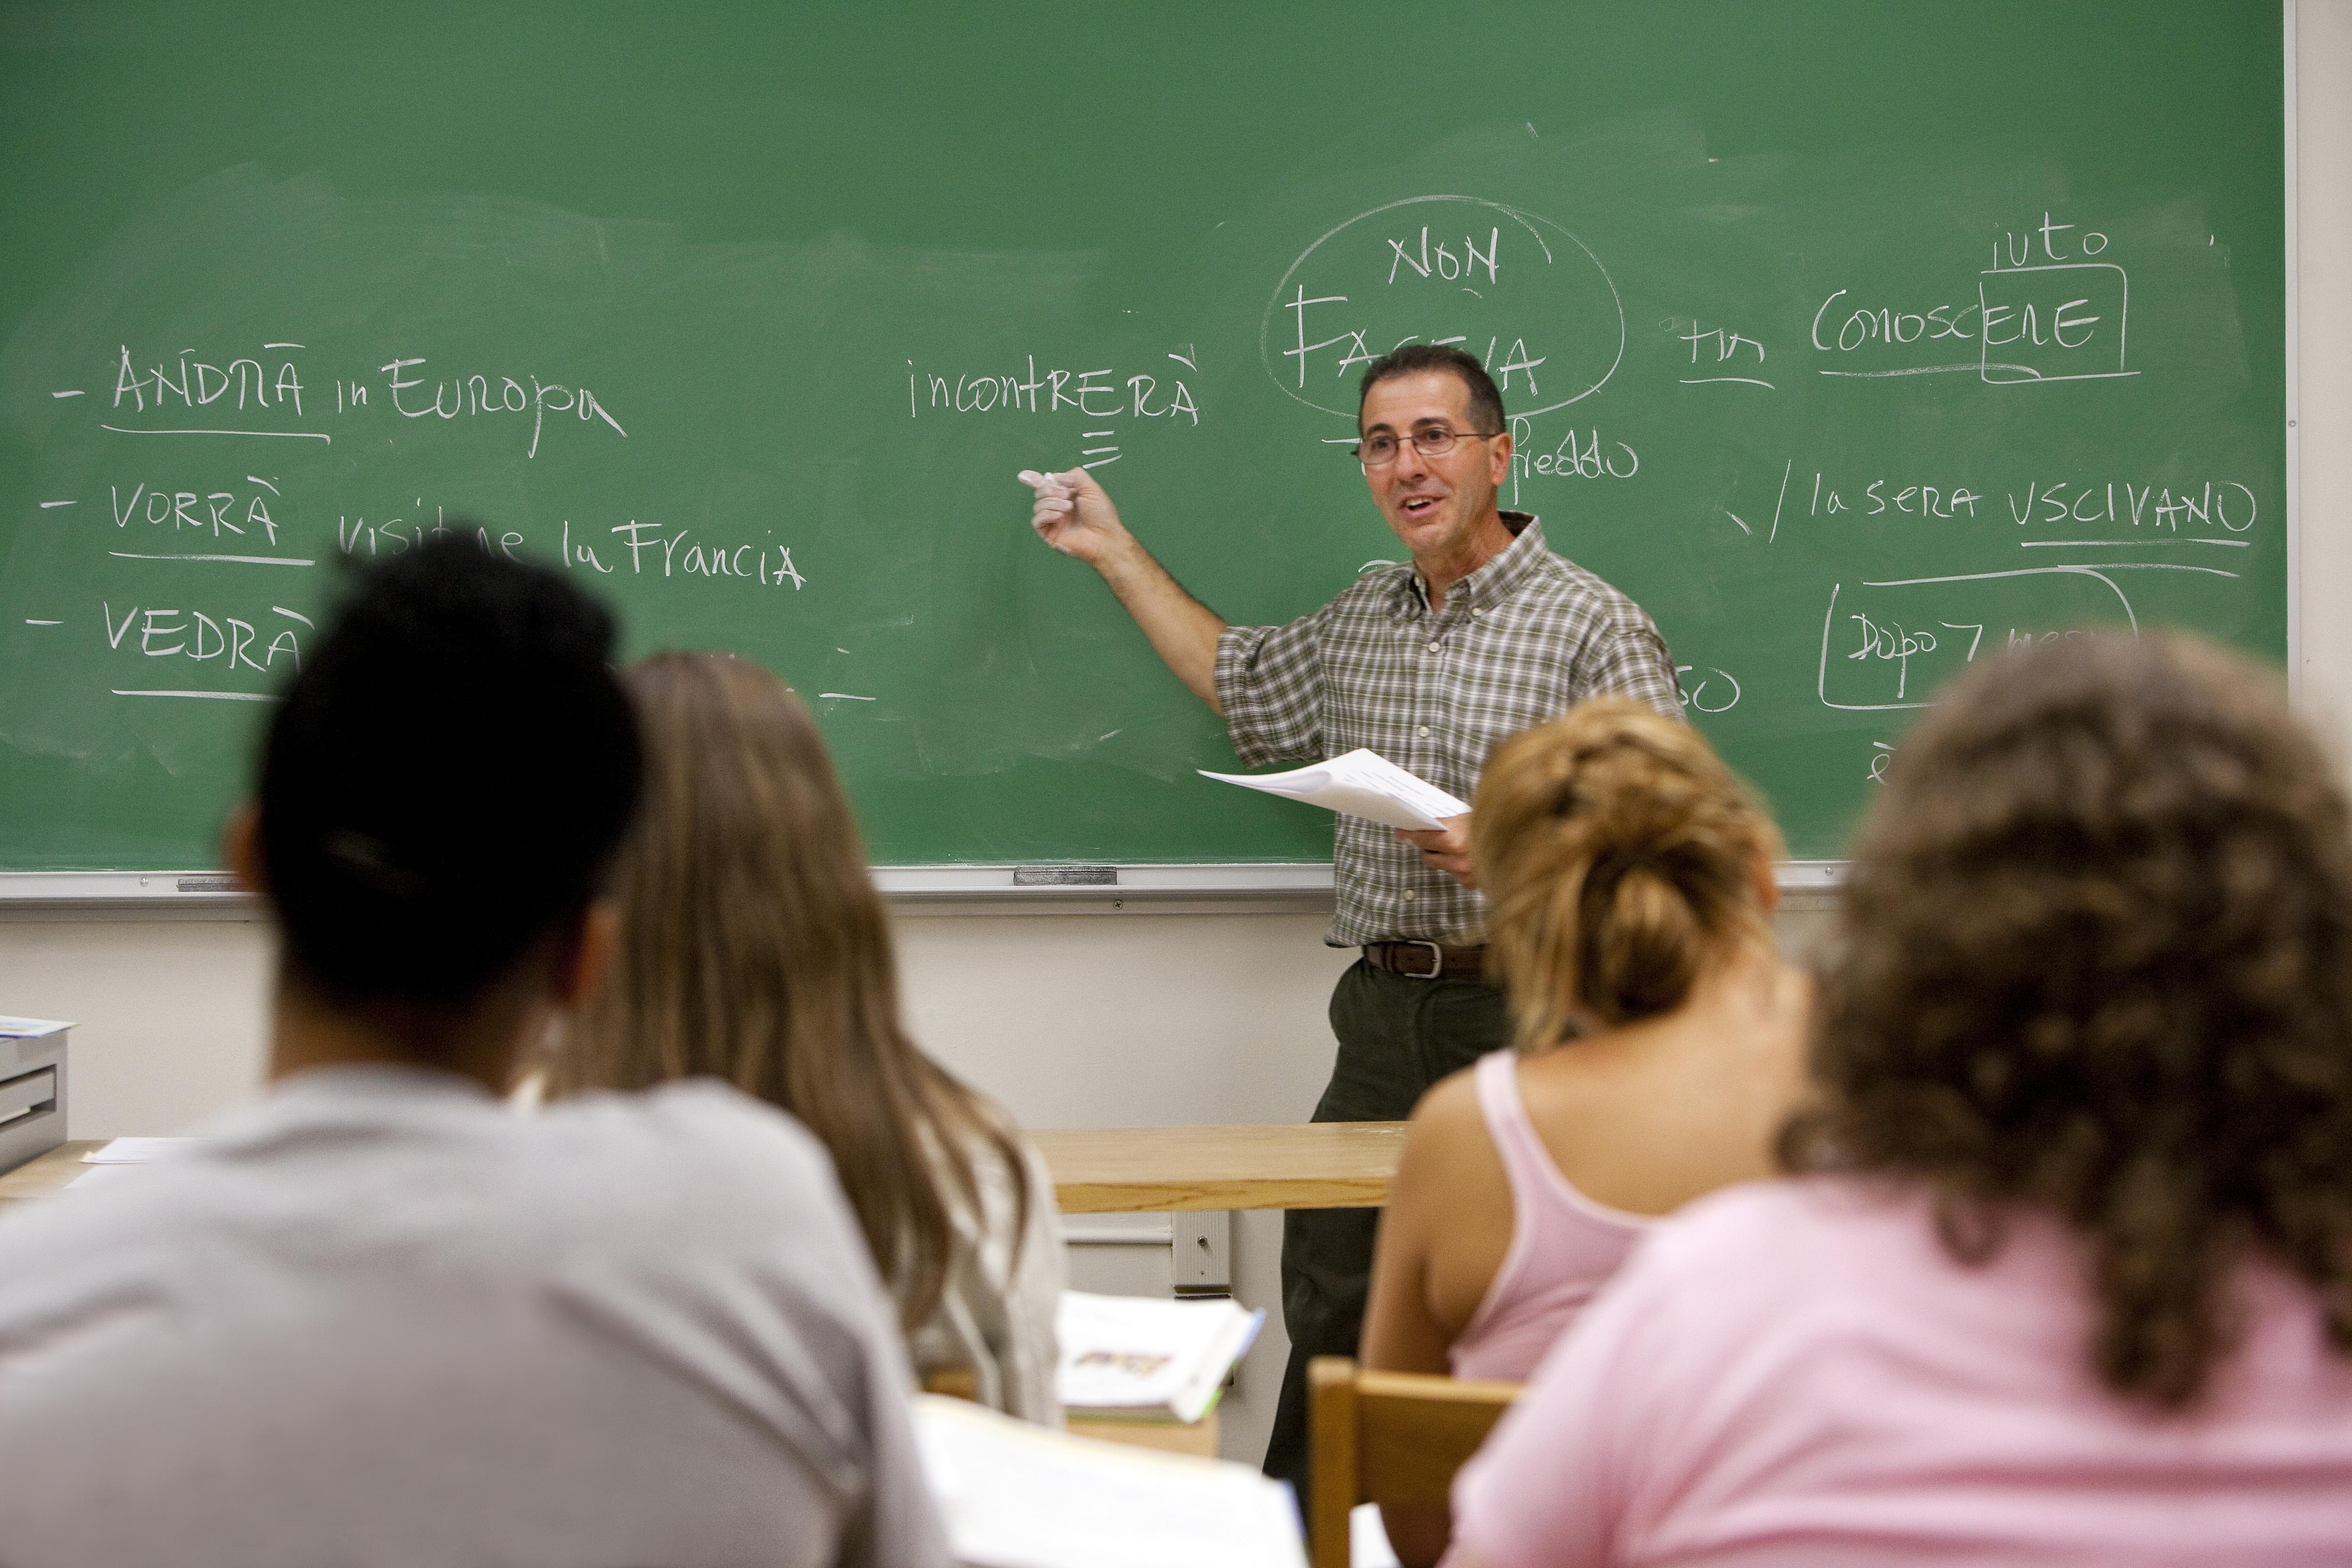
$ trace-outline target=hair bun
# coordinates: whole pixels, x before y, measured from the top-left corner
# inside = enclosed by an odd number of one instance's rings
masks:
[[[1603,698],[1505,742],[1490,762],[1478,792],[1476,852],[1489,903],[1489,943],[1511,990],[1522,1048],[1553,1044],[1581,1024],[1621,1025],[1679,1007],[1727,941],[1764,922],[1752,886],[1755,862],[1779,854],[1778,835],[1750,795],[1693,729],[1633,701]]]

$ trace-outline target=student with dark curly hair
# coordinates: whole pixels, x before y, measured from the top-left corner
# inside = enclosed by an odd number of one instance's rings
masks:
[[[2335,772],[2265,678],[2234,658],[2183,637],[2098,637],[2042,645],[1973,670],[1906,741],[1858,847],[1814,1060],[1818,1093],[1783,1131],[1780,1152],[1796,1178],[1729,1189],[1663,1223],[1539,1370],[1521,1405],[1456,1486],[1462,1557],[1498,1568],[1570,1563],[2342,1563],[2352,1560],[2352,835]]]

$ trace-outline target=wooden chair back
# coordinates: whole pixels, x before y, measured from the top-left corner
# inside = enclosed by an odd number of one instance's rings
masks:
[[[972,1402],[979,1400],[976,1369],[964,1365],[951,1365],[933,1368],[921,1373],[920,1380],[921,1392]]]
[[[1454,1479],[1520,1392],[1520,1384],[1360,1369],[1348,1358],[1317,1357],[1308,1364],[1310,1486],[1308,1518],[1311,1568],[1350,1568],[1349,1512],[1360,1501],[1406,1508],[1444,1508]]]

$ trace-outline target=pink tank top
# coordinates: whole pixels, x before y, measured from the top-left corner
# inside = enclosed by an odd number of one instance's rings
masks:
[[[1449,1351],[1450,1370],[1456,1378],[1522,1382],[1633,1249],[1653,1220],[1598,1205],[1578,1191],[1559,1170],[1528,1116],[1517,1081],[1516,1052],[1506,1048],[1488,1054],[1475,1064],[1473,1079],[1485,1124],[1502,1161],[1514,1200],[1514,1231],[1506,1257],[1472,1318]]]

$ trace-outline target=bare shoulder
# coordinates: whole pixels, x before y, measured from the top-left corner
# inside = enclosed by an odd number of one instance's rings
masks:
[[[1457,1136],[1464,1131],[1483,1131],[1483,1114],[1478,1107],[1474,1065],[1453,1072],[1425,1090],[1411,1113],[1411,1137],[1424,1141]]]
[[[1502,1170],[1478,1100],[1474,1067],[1463,1068],[1440,1080],[1423,1094],[1412,1113],[1403,1159],[1403,1171],[1450,1185],[1490,1173],[1499,1179]]]

